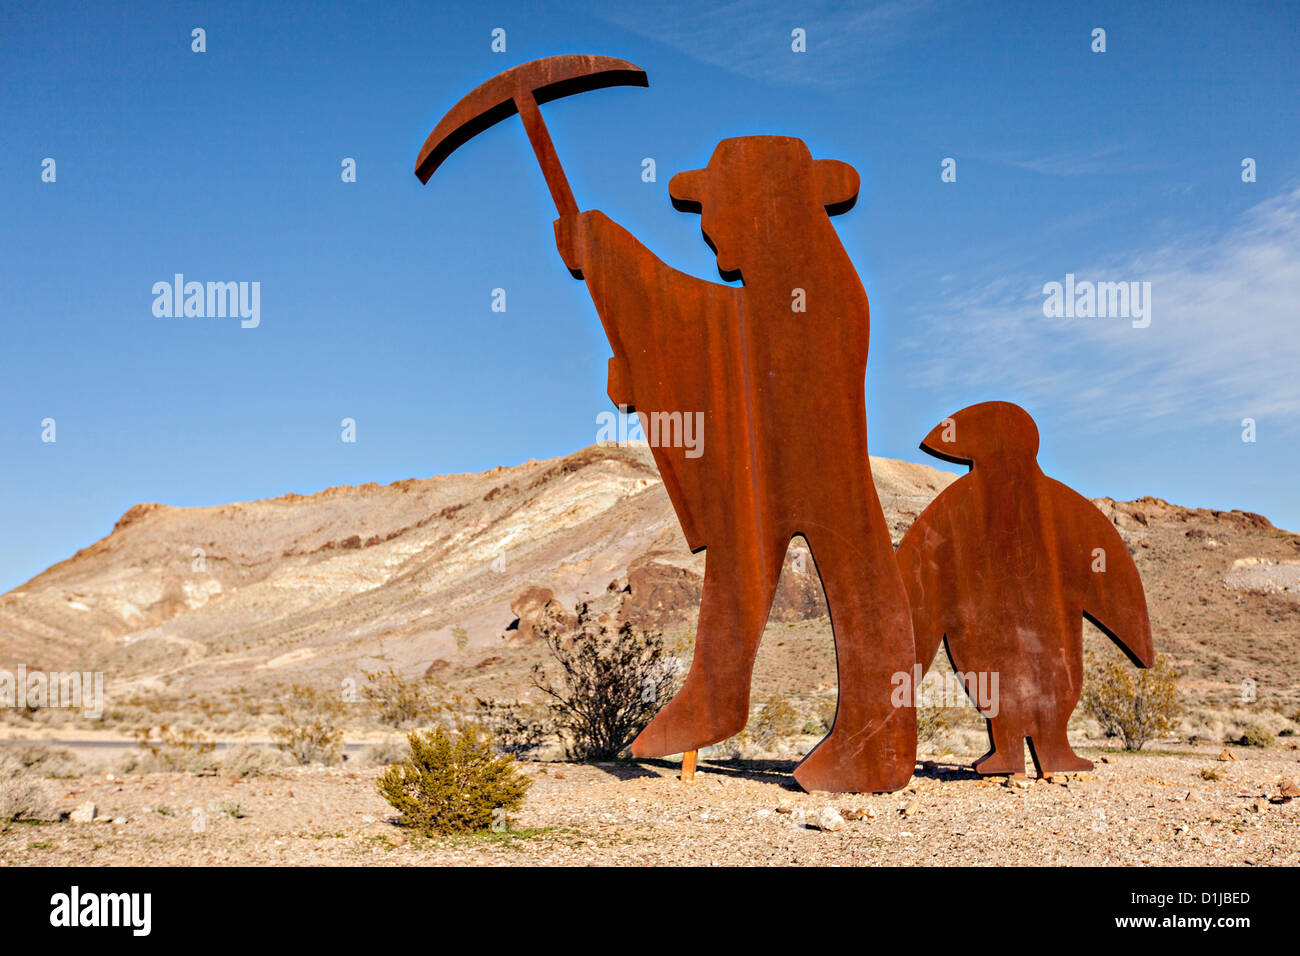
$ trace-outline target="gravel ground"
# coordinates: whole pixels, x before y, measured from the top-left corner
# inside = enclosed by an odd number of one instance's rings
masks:
[[[1189,749],[1134,755],[1084,750],[1098,764],[1094,772],[1065,781],[979,779],[963,767],[965,756],[922,765],[906,791],[876,796],[805,794],[795,788],[786,762],[757,769],[703,762],[694,782],[682,783],[668,762],[522,765],[535,784],[510,833],[432,840],[411,836],[388,821],[393,813],[374,787],[377,769],[290,768],[273,777],[250,779],[165,773],[45,781],[59,810],[70,811],[90,800],[102,817],[93,823],[15,824],[0,836],[0,865],[628,865],[1019,865],[1300,865],[1300,798],[1275,803],[1281,781],[1300,779],[1300,754],[1292,750],[1231,748],[1237,760],[1219,761],[1220,748]],[[848,818],[838,830],[821,831],[807,825],[829,806]],[[1205,780],[1202,770],[1216,771],[1221,779]]]

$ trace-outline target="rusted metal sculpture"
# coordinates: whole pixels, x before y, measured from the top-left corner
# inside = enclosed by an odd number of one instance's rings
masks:
[[[579,213],[534,103],[566,93],[619,83],[645,85],[644,73],[621,59],[564,56],[527,63],[487,82],[463,99],[437,127],[421,151],[415,172],[424,182],[456,145],[517,110],[522,117],[561,217],[555,222],[556,246],[574,276],[586,280],[610,343],[608,395],[618,406],[637,410],[690,549],[707,549],[705,579],[693,663],[684,686],[632,744],[637,756],[663,756],[695,750],[739,733],[747,722],[753,663],[790,540],[797,534],[806,537],[827,596],[836,642],[839,702],[833,729],[794,772],[805,789],[864,792],[901,789],[912,776],[916,747],[915,710],[890,698],[893,676],[911,671],[915,657],[907,598],[872,477],[868,455],[864,384],[868,345],[868,299],[828,216],[849,210],[858,196],[859,175],[845,162],[813,158],[801,139],[762,135],[723,140],[706,167],[674,176],[668,190],[677,209],[701,212],[703,237],[715,251],[721,277],[744,282],[740,287],[708,282],[669,268],[621,227],[598,211]],[[686,415],[703,416],[702,454],[660,434],[656,424]]]
[[[1072,751],[1065,728],[1080,696],[1082,677],[1082,622],[1085,617],[1112,638],[1140,668],[1154,663],[1151,631],[1142,583],[1130,553],[1112,523],[1087,499],[1042,473],[1036,461],[1040,438],[1033,419],[1020,406],[990,401],[963,409],[932,429],[921,448],[941,459],[971,465],[971,471],[944,490],[921,514],[901,542],[897,556],[909,597],[917,650],[916,682],[930,665],[943,639],[953,666],[988,722],[991,750],[973,766],[981,774],[1024,773],[1026,739],[1039,774],[1092,769],[1093,764]]]

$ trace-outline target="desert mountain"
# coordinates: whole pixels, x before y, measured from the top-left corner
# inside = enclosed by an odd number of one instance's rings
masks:
[[[609,446],[487,472],[327,489],[323,492],[205,508],[141,504],[126,512],[109,535],[0,598],[0,666],[59,669],[75,665],[104,671],[110,686],[182,692],[341,678],[391,666],[408,675],[481,673],[505,666],[514,670],[540,653],[533,627],[544,609],[562,610],[590,597],[645,626],[689,632],[698,604],[704,557],[689,554],[647,448]],[[1199,690],[1213,697],[1237,695],[1244,678],[1256,680],[1260,694],[1292,702],[1300,697],[1300,538],[1249,512],[1187,509],[1146,497],[1135,502],[1096,501],[1128,542],[1145,581],[1158,650],[1171,655]],[[895,543],[926,504],[957,476],[922,465],[873,458],[874,473]],[[797,541],[790,553],[772,614],[773,622],[825,621],[825,606],[813,564]]]

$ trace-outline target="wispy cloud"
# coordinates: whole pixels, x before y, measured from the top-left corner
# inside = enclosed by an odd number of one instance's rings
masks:
[[[1065,150],[1035,155],[1008,153],[967,153],[970,158],[991,162],[1043,175],[1069,177],[1092,175],[1128,175],[1136,172],[1149,171],[1161,168],[1159,164],[1152,162],[1136,162],[1126,157],[1127,149],[1119,143],[1082,149],[1075,147]]]
[[[849,5],[819,0],[796,4],[776,2],[731,2],[716,4],[675,0],[650,6],[638,0],[614,0],[596,5],[592,12],[600,19],[676,49],[697,60],[756,80],[822,87],[841,87],[883,68],[883,54],[903,43],[931,14],[934,3],[929,0]],[[798,55],[791,53],[791,31],[797,27],[806,30],[808,52]]]
[[[1129,421],[1161,419],[1186,424],[1264,419],[1289,432],[1300,431],[1300,186],[1294,186],[1246,211],[1229,229],[1209,239],[1179,241],[1073,270],[1080,281],[1150,281],[1153,317],[1149,328],[1135,328],[1124,318],[1044,318],[1042,285],[1063,275],[1023,274],[999,277],[965,290],[947,282],[937,302],[915,306],[918,335],[914,357],[926,385],[986,389],[993,399],[1002,388],[1034,394],[1061,417],[1098,427]]]

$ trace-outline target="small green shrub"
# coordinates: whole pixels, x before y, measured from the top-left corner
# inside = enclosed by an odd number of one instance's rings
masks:
[[[1257,725],[1252,725],[1243,732],[1242,736],[1235,741],[1238,745],[1264,748],[1271,747],[1274,742],[1274,736],[1264,728]]]
[[[1139,750],[1147,741],[1171,733],[1182,708],[1177,685],[1177,672],[1164,656],[1157,656],[1151,668],[1136,670],[1127,661],[1088,659],[1081,702],[1088,713],[1098,720],[1107,736],[1122,736],[1126,750]]]
[[[409,752],[402,764],[389,767],[376,783],[380,792],[399,813],[399,824],[427,835],[476,832],[503,828],[506,812],[519,808],[532,781],[518,773],[514,756],[495,754],[489,738],[474,726],[453,734],[437,725],[425,734],[414,730],[408,737]]]

